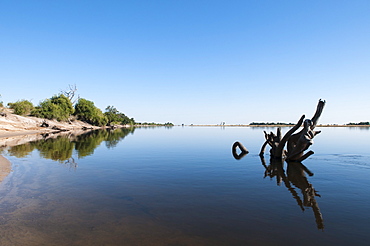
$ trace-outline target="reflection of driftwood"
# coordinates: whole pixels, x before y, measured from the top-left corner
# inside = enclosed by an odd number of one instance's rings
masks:
[[[272,132],[268,134],[264,131],[266,140],[262,147],[260,152],[260,156],[263,156],[267,145],[271,146],[270,153],[271,157],[274,158],[281,159],[285,156],[287,160],[296,161],[302,161],[314,153],[311,151],[304,153],[309,147],[313,143],[312,139],[321,131],[313,131],[317,123],[320,116],[325,105],[325,101],[319,100],[316,111],[312,119],[307,119],[304,121],[305,115],[302,116],[295,126],[291,129],[282,137],[281,130],[280,128],[277,129],[277,133],[276,135]],[[299,133],[293,134],[302,124],[304,122],[304,127]],[[287,151],[284,150],[285,144],[288,143]]]
[[[313,211],[316,220],[317,228],[323,230],[324,228],[323,219],[317,202],[315,198],[316,196],[321,197],[308,180],[304,173],[306,173],[312,176],[312,174],[302,163],[294,161],[295,162],[288,162],[287,175],[288,173],[288,180],[295,186],[300,189],[303,197],[303,205],[306,207],[311,207]]]
[[[249,153],[249,151],[239,142],[235,142],[232,147],[232,153],[234,158],[238,160],[239,160],[245,156],[245,155]],[[241,149],[240,150],[240,153],[238,154],[237,148]]]
[[[84,126],[80,129],[85,130],[92,130],[94,128],[90,127],[90,128]]]
[[[271,158],[269,165],[267,165],[263,156],[261,156],[261,160],[262,164],[265,168],[265,172],[264,177],[276,178],[277,185],[284,183],[285,187],[289,190],[295,200],[302,211],[305,211],[307,207],[311,207],[314,213],[316,224],[318,229],[322,230],[324,229],[323,218],[321,213],[317,202],[315,196],[321,197],[309,182],[305,174],[306,173],[310,176],[314,175],[301,163],[296,161],[292,162],[288,162],[287,173],[285,173],[284,166],[284,161],[275,158]],[[303,198],[302,200],[296,189],[297,187],[301,192]]]
[[[78,165],[75,161],[76,160],[72,157],[71,157],[66,161],[65,160],[64,164],[69,165],[69,168],[72,169],[76,170]]]

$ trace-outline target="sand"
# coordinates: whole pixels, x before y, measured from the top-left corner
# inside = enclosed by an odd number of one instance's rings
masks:
[[[0,182],[2,182],[8,175],[11,171],[11,163],[5,158],[1,155],[0,156]]]
[[[5,116],[0,116],[0,138],[16,136],[25,135],[46,133],[55,132],[61,129],[70,131],[77,130],[81,130],[82,128],[95,129],[101,128],[86,123],[81,121],[75,120],[71,122],[59,122],[55,120],[51,120],[43,119],[35,117],[27,116],[21,116],[13,114],[11,109],[5,108],[0,108],[0,112],[5,113]],[[47,123],[49,127],[41,127],[43,122]]]

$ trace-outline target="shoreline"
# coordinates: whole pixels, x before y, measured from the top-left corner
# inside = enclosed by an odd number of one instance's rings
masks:
[[[0,156],[0,183],[9,175],[12,170],[11,169],[11,165],[12,165],[10,161],[1,155]]]
[[[196,124],[198,125],[192,124],[194,125],[185,125],[183,126],[192,127],[251,127],[255,128],[272,127],[294,127],[294,125],[247,125],[239,124],[221,125],[202,124]],[[370,128],[370,125],[330,125],[326,124],[322,125],[318,124],[320,125],[316,125],[316,127],[350,127],[348,128],[355,127],[361,127],[361,128],[365,127]],[[180,124],[179,126],[181,126]]]

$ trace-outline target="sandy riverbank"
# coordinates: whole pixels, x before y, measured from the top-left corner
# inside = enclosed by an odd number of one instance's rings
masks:
[[[81,129],[97,129],[101,128],[76,120],[71,122],[60,122],[53,120],[47,120],[35,117],[21,116],[13,114],[11,109],[4,108],[0,108],[1,115],[0,116],[0,147],[5,147],[18,145],[26,143],[30,141],[35,141],[44,137],[40,134],[61,132],[67,134],[81,134],[85,132]],[[0,183],[11,171],[11,163],[4,157],[0,155]],[[40,126],[46,122],[46,126],[42,127]]]
[[[4,108],[0,108],[0,111],[4,114],[0,118],[0,138],[16,136],[36,134],[49,133],[59,131],[61,130],[66,131],[72,131],[84,129],[97,129],[101,127],[93,126],[84,122],[76,120],[69,122],[59,122],[55,120],[50,120],[27,116],[21,116],[13,114],[11,109]],[[40,126],[44,123],[44,127]]]
[[[5,158],[1,155],[0,156],[0,182],[2,182],[5,178],[11,171],[11,163]]]

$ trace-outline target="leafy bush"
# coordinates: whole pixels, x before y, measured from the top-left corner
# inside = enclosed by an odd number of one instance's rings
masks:
[[[34,108],[33,104],[30,101],[26,100],[22,100],[14,103],[8,103],[9,108],[13,109],[15,114],[20,115],[27,115],[31,113],[31,112]]]
[[[107,117],[103,114],[101,110],[95,106],[93,102],[82,98],[80,98],[76,104],[75,107],[75,111],[74,115],[77,116],[77,119],[84,121],[93,125],[101,126],[105,126],[108,122],[108,121]]]
[[[124,125],[128,124],[133,125],[135,124],[135,122],[133,118],[129,118],[124,114],[118,111],[115,107],[111,106],[108,106],[105,110],[105,111],[104,115],[107,117],[109,125],[110,124],[120,124]]]
[[[55,119],[59,121],[64,121],[68,119],[74,111],[74,110],[73,106],[71,102],[65,95],[61,94],[48,99],[47,99],[40,103],[40,105],[34,109],[31,113],[33,115],[37,117],[51,119]]]

